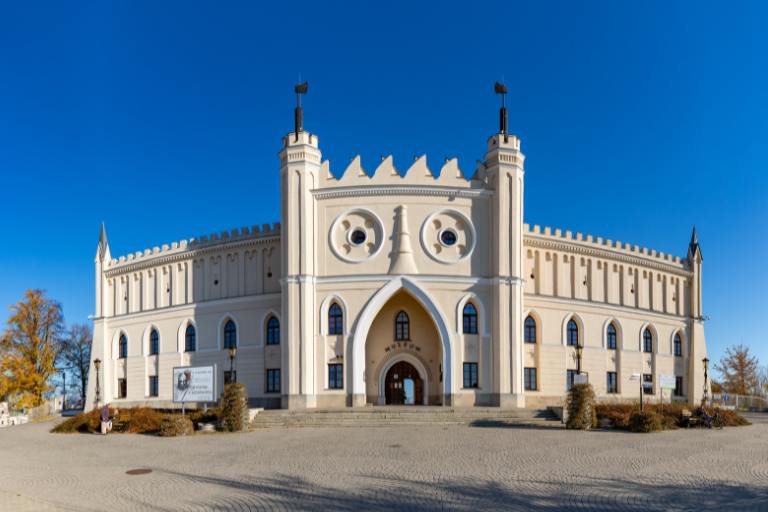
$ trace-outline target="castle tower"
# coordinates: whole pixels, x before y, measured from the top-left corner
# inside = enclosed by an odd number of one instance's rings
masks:
[[[102,404],[108,393],[108,384],[110,380],[106,375],[110,368],[106,362],[108,357],[107,342],[107,323],[105,318],[109,311],[107,287],[107,281],[105,275],[106,268],[111,260],[111,255],[104,223],[102,223],[94,259],[95,269],[95,308],[93,324],[93,334],[91,354],[91,361],[98,359],[103,362],[99,373],[100,399]],[[90,365],[86,393],[86,402],[83,408],[87,411],[97,406],[96,399],[96,371],[92,362]]]
[[[702,306],[702,266],[703,258],[695,226],[694,226],[689,244],[687,256],[687,263],[692,274],[689,286],[690,319],[689,338],[689,381],[688,396],[690,401],[695,404],[699,403],[704,393],[704,386],[708,386],[707,393],[711,396],[709,388],[711,387],[710,382],[704,383],[703,359],[707,357],[704,330],[704,320]]]
[[[300,97],[309,89],[305,83],[296,86],[297,102],[294,131],[283,138],[283,146],[279,154],[281,183],[281,251],[283,279],[281,328],[282,334],[282,408],[295,408],[315,407],[316,393],[314,328],[316,324],[315,287],[314,279],[315,275],[316,249],[320,244],[316,231],[316,206],[311,190],[318,186],[321,158],[317,137],[304,130]]]
[[[484,158],[483,170],[487,180],[487,185],[493,192],[489,223],[492,242],[492,284],[491,331],[493,347],[493,388],[499,392],[499,405],[503,407],[521,407],[525,405],[523,391],[523,344],[523,323],[522,319],[523,303],[523,220],[524,156],[520,150],[520,141],[516,136],[508,134],[506,110],[503,101],[507,89],[501,84],[496,84],[496,92],[502,95],[499,132],[488,140],[488,148]]]

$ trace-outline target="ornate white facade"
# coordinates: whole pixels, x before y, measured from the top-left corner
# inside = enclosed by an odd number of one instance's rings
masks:
[[[701,304],[701,252],[694,233],[685,259],[617,241],[523,224],[524,157],[517,137],[500,133],[488,139],[485,157],[469,180],[453,158],[434,174],[424,157],[416,159],[402,176],[388,156],[369,177],[357,156],[338,179],[332,175],[315,135],[299,130],[283,138],[280,160],[282,211],[280,224],[236,229],[112,259],[103,229],[96,256],[96,304],[92,358],[102,360],[99,379],[102,402],[170,406],[173,366],[218,364],[219,390],[231,363],[226,344],[236,343],[236,379],[246,385],[253,404],[270,407],[307,408],[409,402],[463,406],[537,407],[561,403],[578,364],[575,344],[583,345],[582,368],[600,398],[637,399],[640,385],[631,374],[642,374],[658,398],[660,374],[679,377],[676,399],[698,402],[704,387],[702,360],[706,353]],[[88,386],[88,406],[95,404],[95,378]]]

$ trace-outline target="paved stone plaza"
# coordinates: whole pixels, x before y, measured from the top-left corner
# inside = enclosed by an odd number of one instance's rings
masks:
[[[0,510],[78,510],[93,511],[176,510],[503,510],[768,510],[768,419],[752,416],[753,426],[709,431],[678,431],[647,435],[612,432],[575,432],[549,428],[446,426],[395,426],[383,428],[317,428],[271,429],[235,435],[214,434],[172,439],[138,435],[49,435],[52,423],[27,425],[0,430]],[[152,469],[150,474],[131,476],[125,471],[140,468]]]

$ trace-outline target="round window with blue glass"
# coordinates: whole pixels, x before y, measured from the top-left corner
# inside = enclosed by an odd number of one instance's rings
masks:
[[[456,232],[450,229],[445,229],[439,234],[441,243],[445,246],[450,247],[454,246],[458,242],[458,237]]]

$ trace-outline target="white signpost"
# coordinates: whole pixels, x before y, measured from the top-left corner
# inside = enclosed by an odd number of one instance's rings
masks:
[[[173,367],[173,403],[182,403],[182,413],[184,410],[184,402],[213,402],[215,398],[216,371],[215,366],[185,367]]]
[[[670,390],[670,404],[672,401],[672,395],[673,391],[676,387],[676,375],[660,375],[659,379],[661,391],[661,406],[663,411],[663,398],[664,390]]]

